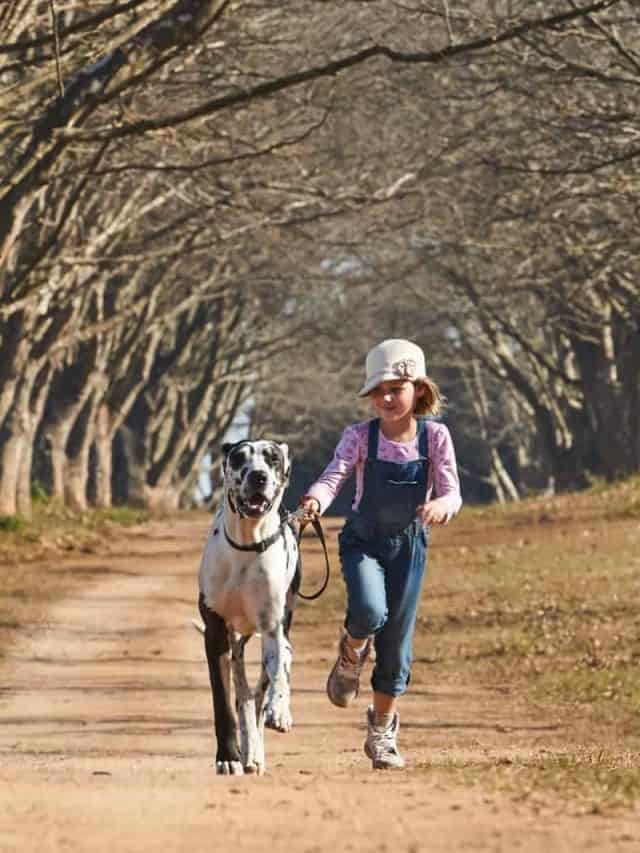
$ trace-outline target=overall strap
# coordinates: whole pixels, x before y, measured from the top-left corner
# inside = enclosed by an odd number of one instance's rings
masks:
[[[425,501],[429,486],[429,477],[430,461],[428,451],[428,431],[427,420],[421,417],[418,421],[419,437],[418,441],[419,449],[419,453],[423,463],[424,474],[425,478]]]
[[[369,421],[368,436],[368,445],[367,458],[377,460],[379,431],[380,422],[379,418]]]
[[[418,447],[420,455],[423,459],[429,460],[428,443],[428,435],[427,420],[424,418],[418,418]]]

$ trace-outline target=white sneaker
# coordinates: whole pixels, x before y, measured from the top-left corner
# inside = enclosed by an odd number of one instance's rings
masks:
[[[372,760],[372,769],[400,769],[404,767],[404,761],[397,748],[396,739],[399,728],[399,714],[395,712],[392,720],[387,728],[379,728],[374,725],[374,711],[373,706],[368,706],[367,713],[368,732],[364,747],[365,754]]]
[[[326,687],[328,697],[333,704],[339,707],[345,707],[358,695],[360,675],[370,653],[372,645],[371,637],[367,638],[364,647],[359,653],[348,647],[346,632],[342,637],[339,645],[338,656],[329,676]],[[357,659],[353,660],[351,655],[356,655]]]

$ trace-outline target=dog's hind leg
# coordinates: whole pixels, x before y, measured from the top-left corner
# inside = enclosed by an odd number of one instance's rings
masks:
[[[288,589],[285,602],[285,611],[283,623],[284,635],[288,641],[289,640],[293,614],[297,600],[301,582],[301,567],[300,558],[298,552],[295,572]]]
[[[292,720],[290,708],[290,681],[292,654],[292,648],[284,633],[283,623],[279,623],[275,629],[262,634],[262,651],[263,663],[269,678],[269,687],[264,719],[266,727],[282,732],[288,732],[292,727]]]
[[[231,636],[232,658],[232,668],[236,697],[236,706],[240,729],[240,750],[245,773],[255,773],[261,776],[264,772],[264,751],[263,742],[257,724],[256,717],[255,698],[247,682],[244,654],[245,646],[249,638],[233,632]]]
[[[223,619],[216,613],[208,609],[201,594],[199,601],[199,608],[205,627],[204,639],[213,701],[215,731],[217,743],[216,762],[216,772],[221,775],[239,775],[243,773],[243,767],[237,741],[237,729],[231,699],[230,646],[227,628]]]

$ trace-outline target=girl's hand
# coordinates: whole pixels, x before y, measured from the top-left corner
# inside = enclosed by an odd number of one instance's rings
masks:
[[[417,509],[417,517],[423,525],[440,524],[445,524],[449,519],[449,514],[444,503],[441,499],[435,499],[422,504]]]
[[[320,514],[321,509],[318,499],[304,495],[299,502],[299,508],[305,512],[305,518],[310,521],[312,520]]]

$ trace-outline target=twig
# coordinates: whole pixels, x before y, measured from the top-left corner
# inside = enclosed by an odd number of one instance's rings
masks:
[[[55,0],[49,0],[49,4],[51,15],[54,38],[56,68],[59,96],[64,98],[64,86],[62,78],[60,59],[60,44],[57,15],[55,8]]]
[[[444,11],[447,30],[448,31],[449,45],[453,45],[454,39],[452,27],[451,22],[451,15],[448,0],[443,0]]]

